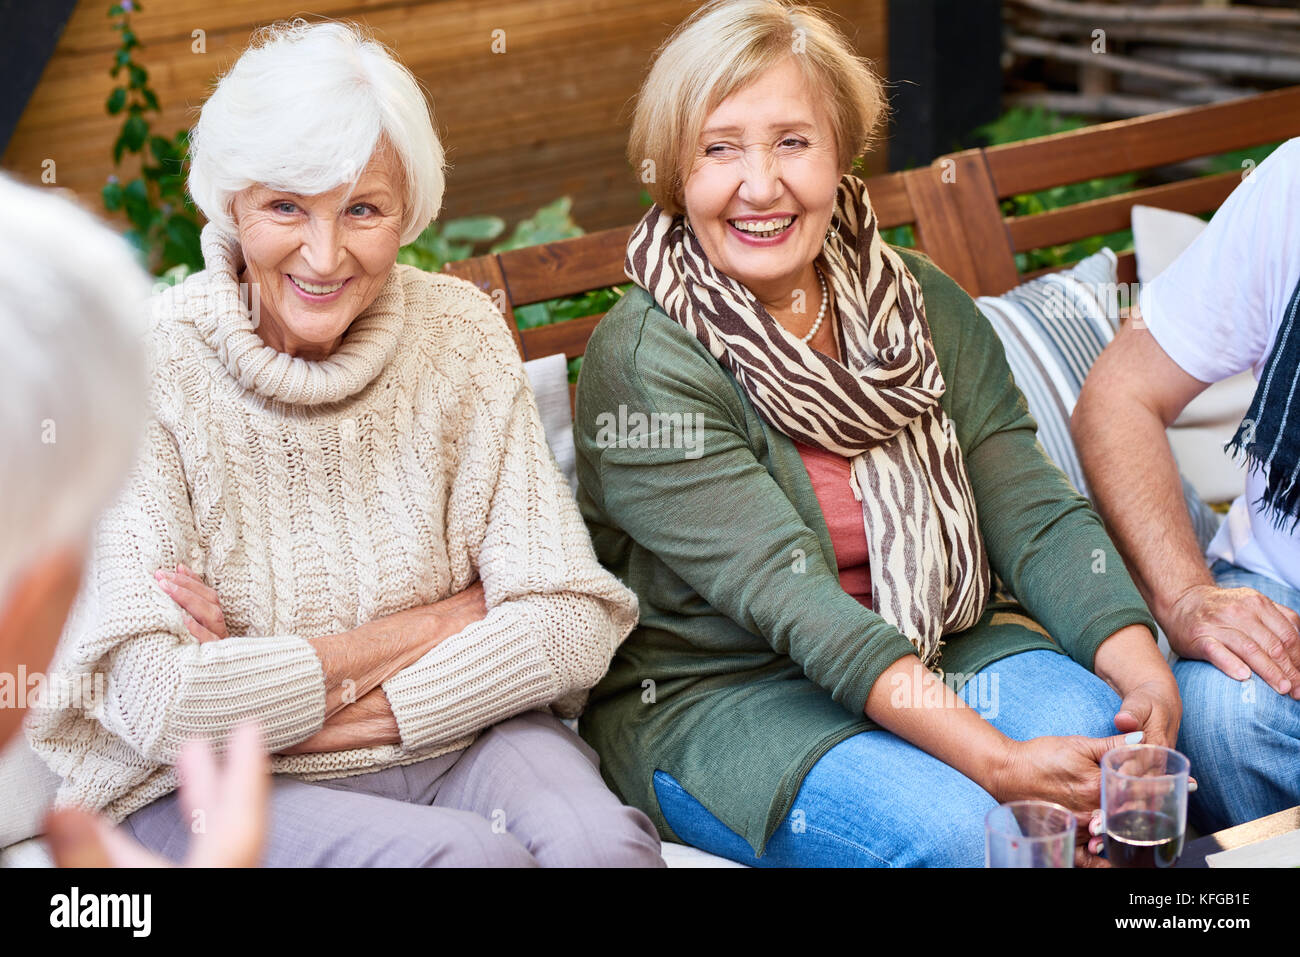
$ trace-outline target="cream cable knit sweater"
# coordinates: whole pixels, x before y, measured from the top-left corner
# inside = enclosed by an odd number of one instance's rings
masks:
[[[149,340],[154,379],[146,445],[122,495],[97,526],[94,551],[54,666],[62,676],[104,675],[102,697],[38,707],[28,728],[32,746],[63,779],[57,803],[80,803],[118,820],[177,787],[174,765],[181,743],[194,736],[223,737],[240,719],[258,718],[271,752],[301,742],[323,726],[325,694],[322,667],[307,638],[347,631],[366,621],[449,596],[482,579],[489,613],[383,684],[399,726],[402,745],[273,758],[273,771],[315,781],[409,763],[469,745],[479,730],[522,711],[554,704],[558,714],[575,715],[637,619],[636,597],[598,564],[573,497],[550,454],[530,389],[505,324],[487,297],[464,281],[398,265],[371,307],[354,321],[338,351],[320,363],[290,357],[263,344],[239,298],[241,255],[233,238],[210,227],[202,233],[206,270],[155,298]],[[231,638],[201,645],[189,635],[178,607],[153,581],[155,569],[187,562],[218,592]]]

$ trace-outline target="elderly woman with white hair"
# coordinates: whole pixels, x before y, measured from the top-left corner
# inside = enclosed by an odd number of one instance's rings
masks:
[[[620,795],[652,816],[663,835],[745,863],[772,866],[979,865],[983,860],[983,815],[1000,802],[1031,797],[1058,802],[1086,818],[1099,804],[1099,759],[1127,731],[1172,746],[1181,714],[1176,686],[1154,640],[1154,623],[1095,514],[1044,454],[997,337],[970,297],[923,256],[885,243],[863,182],[849,173],[884,108],[880,82],[826,18],[813,9],[780,0],[721,0],[698,9],[663,46],[638,98],[628,154],[635,167],[656,169],[655,204],[628,241],[627,273],[638,285],[603,320],[590,340],[577,392],[579,498],[600,558],[638,594],[642,619],[593,695],[581,728]],[[647,420],[697,422],[692,446],[609,436],[600,426],[622,408]]]
[[[148,344],[155,378],[144,449],[125,490],[100,523],[89,573],[59,656],[64,673],[106,673],[108,691],[96,708],[43,708],[32,730],[33,746],[63,778],[59,801],[99,808],[164,857],[178,859],[192,825],[175,792],[177,753],[194,736],[222,738],[242,720],[256,719],[274,758],[266,865],[662,865],[656,835],[642,812],[623,806],[603,785],[593,752],[557,718],[575,714],[637,618],[636,598],[597,563],[575,502],[551,455],[510,333],[489,298],[464,281],[395,264],[398,248],[421,233],[441,205],[443,153],[417,80],[381,46],[345,24],[296,22],[266,29],[221,80],[202,110],[192,138],[191,194],[209,221],[201,236],[206,269],[155,298]]]

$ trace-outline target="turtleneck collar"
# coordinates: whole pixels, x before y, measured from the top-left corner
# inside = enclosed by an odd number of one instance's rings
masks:
[[[239,275],[245,263],[236,237],[209,223],[201,233],[201,245],[206,267],[202,282],[185,284],[185,309],[194,325],[241,386],[264,397],[289,404],[311,406],[346,400],[366,387],[395,355],[404,321],[404,301],[397,270],[392,273],[371,305],[352,321],[336,351],[320,362],[294,357],[266,345],[255,330],[251,314],[239,292]]]

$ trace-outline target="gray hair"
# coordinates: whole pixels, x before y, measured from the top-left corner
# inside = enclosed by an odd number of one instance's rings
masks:
[[[79,207],[47,189],[24,186],[0,174],[0,339],[7,355],[0,398],[0,601],[8,595],[21,572],[58,547],[86,543],[96,517],[118,490],[135,453],[146,415],[146,376],[142,341],[150,283],[125,241]]]
[[[210,95],[191,134],[189,192],[210,222],[233,234],[232,200],[237,193],[255,184],[302,195],[319,195],[345,184],[354,185],[378,149],[393,149],[403,171],[404,197],[401,243],[411,243],[438,214],[444,190],[444,152],[434,130],[431,110],[416,78],[388,49],[350,24],[338,22],[309,23],[300,19],[263,28]]]

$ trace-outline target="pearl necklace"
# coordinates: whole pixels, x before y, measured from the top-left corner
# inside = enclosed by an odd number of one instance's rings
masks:
[[[828,292],[826,282],[820,270],[814,265],[821,291],[821,305],[814,324],[807,334],[800,339],[805,344],[809,343],[819,330],[823,322],[828,307]]]

